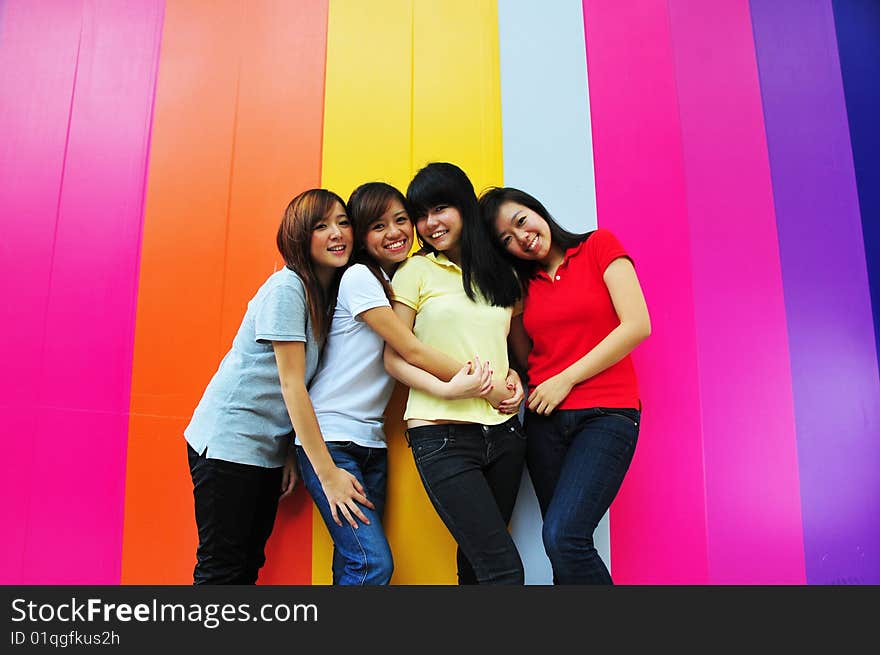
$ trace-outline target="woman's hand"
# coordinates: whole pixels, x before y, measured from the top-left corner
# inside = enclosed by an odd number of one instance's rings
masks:
[[[547,379],[536,387],[529,396],[528,403],[528,408],[535,413],[547,415],[554,411],[557,406],[564,401],[574,385],[567,375],[565,371]]]
[[[524,390],[518,373],[513,369],[509,369],[505,387],[514,394],[501,402],[497,408],[502,414],[513,414],[517,413],[524,396]]]
[[[488,362],[483,365],[475,355],[473,363],[469,362],[463,366],[449,382],[443,384],[441,397],[450,400],[479,397],[484,397],[493,389],[492,372]]]
[[[358,505],[359,503],[371,509],[375,509],[374,505],[366,497],[362,486],[355,476],[341,468],[335,467],[325,476],[320,478],[322,489],[328,501],[333,519],[339,527],[343,525],[339,515],[343,517],[353,529],[358,529],[358,524],[354,516],[368,526],[370,522]]]
[[[296,451],[291,447],[284,465],[282,474],[281,491],[280,501],[289,496],[290,496],[294,490],[298,480],[297,460]]]

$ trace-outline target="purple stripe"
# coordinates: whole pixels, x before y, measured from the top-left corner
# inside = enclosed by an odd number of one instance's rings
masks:
[[[714,584],[803,584],[805,580],[802,524],[795,427],[784,300],[770,172],[750,17],[747,3],[706,3],[702,0],[668,0],[679,105],[689,217],[704,456],[710,582]],[[748,266],[743,266],[744,234],[747,240]],[[761,416],[742,408],[762,407]],[[761,552],[761,557],[744,556],[744,552]]]
[[[807,577],[812,584],[880,582],[880,485],[876,480],[880,453],[880,391],[862,233],[831,3],[827,0],[752,0],[751,5],[776,208],[792,368]]]

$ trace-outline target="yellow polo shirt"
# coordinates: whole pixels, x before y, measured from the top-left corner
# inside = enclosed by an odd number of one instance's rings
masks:
[[[461,269],[443,254],[413,255],[398,268],[392,282],[395,299],[416,311],[413,333],[424,343],[432,346],[461,362],[471,361],[476,354],[482,362],[489,361],[497,379],[505,376],[508,369],[507,342],[512,309],[471,301],[464,292]],[[501,423],[511,417],[500,413],[482,398],[445,400],[411,388],[403,419],[453,420],[492,425]]]

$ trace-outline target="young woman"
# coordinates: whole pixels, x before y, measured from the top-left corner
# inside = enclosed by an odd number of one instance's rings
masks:
[[[386,348],[386,366],[393,375],[411,387],[405,413],[408,439],[425,491],[458,545],[457,559],[459,583],[523,584],[523,564],[508,529],[524,465],[525,437],[515,413],[522,398],[521,386],[514,391],[500,382],[488,397],[454,400],[438,397],[400,366],[400,360],[390,343]],[[460,360],[476,352],[493,370],[508,373],[506,343],[512,310],[521,293],[515,275],[495,249],[482,238],[476,195],[469,179],[461,169],[449,163],[431,163],[417,173],[406,190],[425,255],[410,258],[394,275],[394,310],[419,339]]]
[[[387,460],[383,415],[395,382],[383,367],[383,347],[386,340],[412,364],[435,374],[416,372],[435,394],[450,400],[490,393],[491,383],[488,367],[464,365],[421,343],[393,313],[390,301],[390,275],[408,255],[413,241],[413,228],[402,193],[389,185],[377,182],[364,184],[353,192],[348,205],[355,232],[354,264],[343,273],[323,361],[308,391],[333,465],[352,473],[374,505],[363,511],[360,524],[343,504],[340,517],[334,506],[328,503],[321,485],[325,474],[308,453],[298,447],[302,478],[334,540],[333,584],[346,585],[389,584],[393,569],[392,554],[381,524],[386,494]]]
[[[324,445],[306,388],[317,367],[320,346],[327,336],[340,273],[352,252],[352,232],[343,200],[329,190],[315,189],[298,194],[287,206],[277,234],[277,246],[287,266],[269,277],[250,302],[233,344],[206,389],[184,433],[194,488],[195,511],[199,537],[194,584],[254,584],[265,560],[264,547],[273,527],[279,498],[290,494],[296,481],[296,463],[290,437],[293,429],[315,467],[325,473],[321,483],[331,505],[364,519],[359,504],[372,509],[360,482],[350,473],[334,465]]]
[[[523,313],[512,322],[510,343],[515,358],[526,364],[529,390],[525,427],[528,438],[528,467],[544,518],[543,539],[557,584],[614,584],[594,545],[593,532],[620,488],[632,458],[638,436],[641,404],[630,352],[650,334],[650,322],[645,300],[631,260],[611,231],[600,229],[588,234],[572,234],[558,225],[540,202],[527,193],[511,188],[495,188],[484,193],[480,200],[482,216],[490,237],[506,252],[527,289]]]

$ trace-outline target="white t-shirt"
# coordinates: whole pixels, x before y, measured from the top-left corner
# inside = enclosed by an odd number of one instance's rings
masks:
[[[385,370],[383,360],[384,340],[358,316],[367,310],[390,305],[382,286],[368,268],[362,264],[355,264],[346,271],[341,279],[336,307],[322,362],[309,388],[309,394],[325,441],[351,441],[365,447],[386,447],[384,428],[384,413],[394,387],[394,380]]]

